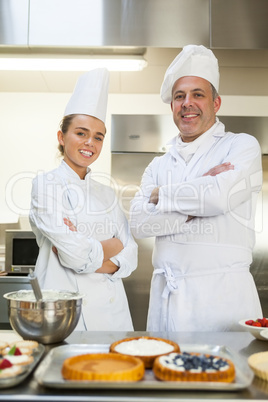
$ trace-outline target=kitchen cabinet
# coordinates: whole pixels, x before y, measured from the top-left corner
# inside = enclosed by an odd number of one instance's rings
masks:
[[[29,2],[28,0],[0,0],[0,46],[5,45],[5,46],[16,45],[27,45],[28,41],[28,24]]]

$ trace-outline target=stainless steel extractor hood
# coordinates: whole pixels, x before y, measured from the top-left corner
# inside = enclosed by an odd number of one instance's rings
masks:
[[[11,46],[28,47],[28,49],[47,47],[78,48],[90,48],[111,47],[115,49],[122,47],[158,47],[179,48],[191,43],[200,44],[213,48],[268,49],[268,0],[164,0],[25,0],[0,0],[0,46]]]
[[[104,46],[113,47],[131,46],[138,47],[148,46],[163,47],[179,47],[187,43],[192,43],[209,45],[209,0],[188,0],[187,2],[180,0],[60,0],[0,0],[0,45],[26,45],[25,38],[18,43],[19,37],[18,32],[28,31],[27,46],[31,47],[100,47]],[[23,18],[20,22],[17,14],[18,7],[24,9]]]

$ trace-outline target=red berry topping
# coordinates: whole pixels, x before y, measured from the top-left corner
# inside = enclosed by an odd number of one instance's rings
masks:
[[[19,348],[16,348],[14,354],[15,356],[22,355],[22,354]]]
[[[12,363],[8,360],[7,359],[3,359],[1,363],[0,364],[0,370],[1,370],[12,367]]]
[[[15,347],[17,346],[15,345],[9,350],[8,355],[22,355],[22,354],[19,348]]]

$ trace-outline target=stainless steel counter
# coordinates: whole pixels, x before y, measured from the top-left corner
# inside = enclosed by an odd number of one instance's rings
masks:
[[[151,402],[202,401],[206,400],[223,401],[252,400],[250,401],[268,400],[268,382],[264,382],[255,378],[250,386],[244,390],[232,392],[212,391],[175,391],[125,390],[106,390],[52,389],[41,386],[35,381],[33,374],[21,384],[13,388],[6,389],[2,389],[0,393],[0,400],[11,401],[36,401],[49,402],[53,401],[62,402],[72,401],[111,402]],[[109,344],[125,337],[147,335],[168,338],[180,344],[199,344],[224,345],[238,352],[241,357],[245,359],[253,353],[268,350],[268,342],[257,340],[251,335],[245,332],[203,333],[189,333],[185,332],[168,334],[164,333],[157,333],[135,332],[130,333],[118,332],[111,333],[107,332],[74,332],[63,344],[51,345],[46,346],[46,353],[53,347],[65,344]]]

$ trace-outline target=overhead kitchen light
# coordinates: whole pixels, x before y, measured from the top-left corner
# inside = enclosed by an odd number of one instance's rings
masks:
[[[67,57],[19,57],[0,57],[0,70],[19,71],[87,71],[96,68],[105,67],[110,71],[140,71],[147,66],[147,61],[141,56],[128,56],[120,55],[118,56],[90,56],[90,58],[82,57],[69,58]]]

